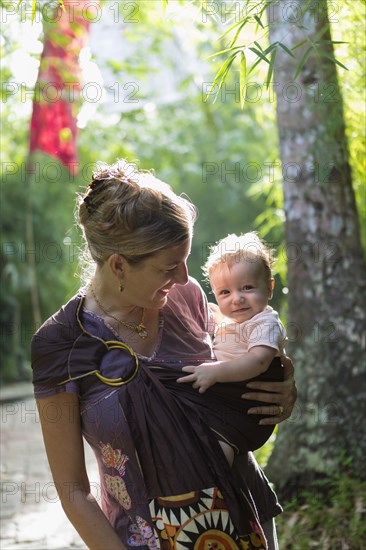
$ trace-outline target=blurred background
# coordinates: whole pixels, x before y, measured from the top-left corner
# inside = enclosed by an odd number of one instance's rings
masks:
[[[2,127],[1,188],[1,344],[0,379],[4,389],[31,380],[29,345],[36,328],[79,290],[83,280],[80,262],[82,245],[74,214],[76,194],[84,191],[98,160],[110,163],[123,157],[169,183],[177,193],[185,193],[200,210],[188,269],[214,300],[200,270],[211,245],[227,234],[257,230],[275,251],[275,291],[271,306],[277,309],[289,332],[289,351],[296,365],[299,400],[292,417],[257,455],[288,505],[280,521],[281,548],[364,548],[366,544],[364,486],[365,430],[365,294],[364,283],[365,217],[365,0],[298,2],[222,2],[182,1],[82,2],[65,3],[65,12],[54,2],[1,2]],[[220,78],[215,78],[226,59],[235,53],[235,46],[244,55],[235,57],[220,90]]]

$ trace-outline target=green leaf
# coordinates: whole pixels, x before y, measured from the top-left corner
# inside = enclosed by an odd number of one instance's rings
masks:
[[[261,52],[263,52],[263,48],[261,46],[257,41],[254,41],[254,43]]]
[[[292,52],[293,51],[298,48],[302,46],[308,42],[308,39],[306,39],[302,41],[298,44],[292,48]]]
[[[249,76],[259,64],[259,63],[263,60],[259,58],[251,67],[247,73],[247,76]]]
[[[230,44],[230,47],[233,47],[236,42],[239,35],[241,31],[247,22],[248,19],[246,17],[244,20],[238,28]]]
[[[65,13],[66,11],[65,7],[64,2],[63,0],[59,0],[59,4],[61,8]]]
[[[313,50],[313,46],[310,46],[306,51],[301,60],[297,68],[296,72],[294,76],[294,80],[296,80],[297,76],[298,76],[307,60],[310,55],[311,51]]]
[[[278,43],[277,41],[271,44],[270,45],[266,50],[263,51],[264,55],[265,55],[272,52],[276,47],[277,49]]]
[[[208,97],[217,84],[219,83],[218,91],[217,92],[215,96],[214,102],[215,102],[221,90],[224,83],[229,70],[236,56],[239,52],[237,52],[234,54],[226,60],[220,68],[215,77],[214,81],[210,90],[206,96],[205,101],[207,101]]]
[[[246,92],[247,78],[247,70],[245,53],[241,50],[240,69],[240,98],[241,108],[243,109],[245,101]]]
[[[260,27],[264,29],[265,28],[260,19],[257,14],[256,16],[255,14],[254,18]]]
[[[256,55],[269,64],[270,62],[265,56],[262,52],[255,48],[250,47],[249,49],[255,53],[256,53]]]
[[[230,61],[225,69],[224,73],[222,75],[221,81],[219,85],[218,91],[215,97],[215,102],[220,92],[225,81],[228,73],[233,62],[236,56],[235,54],[230,60]]]
[[[271,55],[271,61],[268,69],[267,78],[266,88],[268,89],[269,86],[271,82],[273,73],[274,65],[277,52],[277,49],[274,49]]]
[[[231,52],[235,50],[239,50],[242,49],[242,46],[237,46],[235,47],[230,47],[228,48],[215,53],[208,56],[207,59],[215,58],[216,56],[225,54],[226,53]]]
[[[295,57],[291,50],[284,45],[283,43],[279,42],[278,45],[289,55],[294,58],[295,58]]]
[[[163,0],[163,13],[165,14],[168,4],[168,0]]]
[[[250,7],[249,11],[248,9],[248,13],[249,13],[254,10],[262,4],[262,0],[260,1],[255,5],[252,5],[251,7],[251,2],[247,2],[247,3]]]
[[[272,3],[272,0],[268,0],[270,1],[265,2],[258,16],[261,17],[262,17],[263,14],[267,7],[268,6]]]
[[[237,27],[239,26],[240,27],[245,24],[248,20],[248,18],[246,18],[242,21],[240,21],[231,26],[230,28],[226,30],[223,34],[219,36],[218,40],[222,40],[223,38]]]
[[[318,45],[323,44],[349,44],[349,42],[342,41],[324,40],[318,40],[314,43]]]
[[[36,11],[37,4],[37,0],[32,0],[32,12],[31,19],[32,23],[34,23]]]
[[[318,52],[321,55],[331,60],[338,65],[348,71],[349,69],[335,58],[335,57],[330,54],[329,54],[323,50],[319,49]]]

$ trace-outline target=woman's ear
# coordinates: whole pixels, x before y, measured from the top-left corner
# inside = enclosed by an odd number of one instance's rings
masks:
[[[114,275],[120,280],[123,278],[124,273],[124,269],[126,260],[125,259],[122,255],[116,253],[114,254],[113,254],[109,257],[108,262],[110,268]]]

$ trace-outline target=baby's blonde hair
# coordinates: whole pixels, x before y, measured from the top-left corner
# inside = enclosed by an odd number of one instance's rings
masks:
[[[231,234],[220,240],[210,248],[210,253],[203,267],[203,272],[206,278],[210,281],[213,273],[216,269],[224,264],[231,266],[235,263],[243,260],[247,260],[253,262],[260,260],[262,262],[269,280],[272,278],[272,268],[274,261],[273,250],[269,248],[267,244],[262,241],[255,232],[249,232],[241,235]]]

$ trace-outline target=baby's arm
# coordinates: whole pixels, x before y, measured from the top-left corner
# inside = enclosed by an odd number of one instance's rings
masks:
[[[258,376],[267,370],[277,352],[276,349],[268,346],[260,345],[251,348],[248,352],[242,354],[236,358],[220,362],[216,377],[216,382],[238,382],[247,380]]]
[[[206,363],[196,366],[185,366],[182,370],[189,374],[176,381],[183,383],[192,383],[194,388],[198,389],[201,394],[215,383],[222,382],[238,382],[247,380],[255,377],[266,371],[276,354],[277,349],[266,346],[254,346],[246,353],[244,353],[234,359],[210,363]]]

